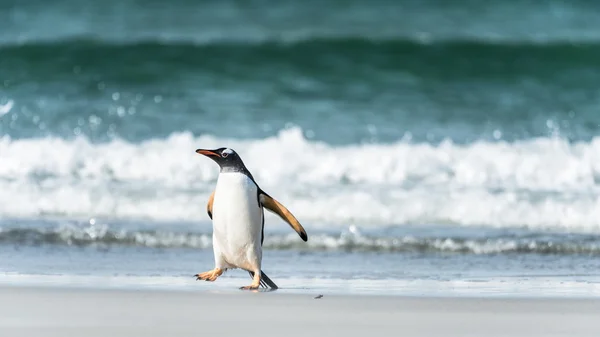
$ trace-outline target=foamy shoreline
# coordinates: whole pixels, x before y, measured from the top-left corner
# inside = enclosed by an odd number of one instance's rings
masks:
[[[595,278],[590,277],[589,281],[579,281],[562,277],[515,278],[507,277],[498,277],[494,278],[442,280],[429,280],[421,279],[409,280],[393,279],[383,280],[355,279],[351,280],[302,278],[276,278],[279,289],[275,292],[279,295],[334,296],[360,296],[434,298],[466,298],[563,299],[594,299],[600,301],[600,282]],[[111,291],[196,293],[200,292],[215,293],[238,293],[239,286],[248,285],[251,279],[240,273],[236,275],[224,275],[215,283],[200,282],[189,276],[117,276],[69,275],[30,275],[8,274],[0,275],[0,288],[29,288],[36,289],[40,288],[55,289],[62,291],[72,289],[95,291]]]

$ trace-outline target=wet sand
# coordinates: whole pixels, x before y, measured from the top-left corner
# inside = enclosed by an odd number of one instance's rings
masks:
[[[600,336],[600,300],[569,299],[433,298],[370,296],[337,296],[325,295],[316,299],[314,294],[289,294],[274,292],[215,291],[107,290],[68,288],[16,287],[0,287],[0,336],[179,336],[183,335],[204,336],[210,335],[229,336],[372,336],[376,335],[395,336],[571,336]]]

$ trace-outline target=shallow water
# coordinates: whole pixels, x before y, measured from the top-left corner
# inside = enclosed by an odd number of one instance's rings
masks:
[[[524,229],[513,233],[496,233],[504,242],[488,242],[491,235],[469,229],[443,228],[405,228],[401,231],[382,232],[378,239],[367,239],[368,234],[357,234],[355,229],[342,233],[309,231],[309,243],[304,243],[281,222],[282,228],[266,229],[263,269],[285,292],[313,292],[424,296],[476,296],[484,294],[506,296],[597,296],[600,292],[600,263],[596,257],[595,238],[588,236],[568,236],[547,234],[533,235]],[[180,224],[180,232],[164,232],[166,224],[142,225],[127,224],[110,236],[106,229],[100,234],[92,232],[89,227],[57,225],[49,222],[42,226],[38,223],[18,224],[19,232],[4,229],[0,234],[0,255],[2,259],[0,270],[0,283],[92,287],[154,287],[173,290],[214,290],[229,291],[250,282],[250,277],[242,270],[230,270],[215,283],[195,282],[193,275],[213,268],[214,263],[211,245],[206,229],[199,225],[195,232]],[[391,242],[395,240],[396,244],[389,247],[377,246],[378,242]],[[46,231],[22,230],[27,227],[35,228],[46,227]],[[519,241],[531,242],[519,249]],[[407,236],[413,239],[405,243]]]

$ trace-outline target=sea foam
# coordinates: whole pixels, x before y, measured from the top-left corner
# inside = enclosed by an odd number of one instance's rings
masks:
[[[289,128],[272,137],[252,140],[224,139],[208,135],[196,137],[187,132],[175,133],[165,139],[154,139],[135,144],[117,139],[107,143],[95,144],[84,138],[66,140],[61,138],[23,139],[0,138],[0,217],[33,217],[41,215],[72,217],[102,217],[165,220],[206,220],[205,205],[218,177],[218,167],[212,160],[193,153],[196,148],[231,147],[238,152],[262,188],[285,204],[308,227],[343,226],[354,224],[364,226],[383,226],[421,223],[541,228],[589,232],[600,231],[600,137],[588,142],[571,143],[561,138],[539,138],[516,142],[488,141],[460,144],[445,140],[439,144],[400,142],[336,146],[306,139],[300,128]]]

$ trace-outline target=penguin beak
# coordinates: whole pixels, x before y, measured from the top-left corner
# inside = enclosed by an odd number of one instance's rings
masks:
[[[201,154],[207,156],[213,156],[220,157],[220,155],[214,151],[210,150],[201,149],[197,149],[196,152],[196,153]]]

